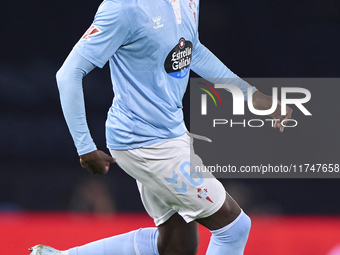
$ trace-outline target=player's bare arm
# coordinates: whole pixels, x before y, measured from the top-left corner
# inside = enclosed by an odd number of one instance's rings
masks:
[[[281,103],[282,102],[278,101],[276,110],[272,114],[268,115],[271,116],[275,121],[274,128],[279,128],[280,132],[284,132],[284,126],[281,125],[282,121],[287,121],[285,120],[291,119],[293,110],[288,106],[286,106],[286,115],[281,115]],[[255,109],[260,110],[266,110],[271,108],[272,104],[272,96],[269,96],[262,93],[258,91],[255,91],[253,95],[253,105]]]

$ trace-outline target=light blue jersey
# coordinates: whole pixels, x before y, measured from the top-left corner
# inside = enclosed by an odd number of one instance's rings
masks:
[[[120,150],[132,149],[152,144],[162,140],[181,136],[187,131],[183,120],[182,99],[188,83],[190,68],[199,75],[215,83],[219,83],[224,78],[239,78],[198,41],[198,0],[105,0],[100,6],[97,12],[93,23],[74,48],[77,53],[98,67],[102,67],[109,61],[114,94],[115,94],[112,106],[109,111],[106,126],[107,145],[109,149]],[[74,139],[79,141],[76,145],[79,152],[84,153],[82,142],[77,137],[77,132],[70,127],[71,133]],[[249,85],[242,81],[237,84],[246,96]],[[66,102],[63,108],[68,106]],[[70,115],[68,119],[72,122]]]

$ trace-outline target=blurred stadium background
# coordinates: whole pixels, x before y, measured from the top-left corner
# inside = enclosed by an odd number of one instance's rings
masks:
[[[74,45],[91,23],[96,10],[101,1],[60,1],[56,2],[31,0],[24,2],[8,1],[0,3],[1,38],[0,71],[0,223],[0,247],[3,254],[26,254],[29,246],[42,242],[62,249],[144,226],[152,226],[153,222],[144,212],[134,180],[113,164],[110,173],[104,176],[91,176],[79,166],[77,155],[61,112],[55,78],[55,74]],[[335,0],[237,1],[211,0],[201,2],[200,25],[200,40],[240,77],[339,77],[340,41],[340,2]],[[229,191],[252,217],[253,227],[245,255],[260,254],[333,255],[340,254],[340,226],[339,179],[239,179],[223,181]],[[85,90],[89,125],[99,149],[105,149],[104,126],[107,110],[112,101],[108,65],[101,69],[95,69],[85,80]],[[201,244],[199,254],[203,254],[209,239],[209,232],[201,228]],[[185,113],[188,121],[188,95],[185,99]],[[329,135],[330,141],[338,140],[338,136]],[[340,122],[336,120],[333,128],[339,127]],[[324,112],[331,118],[337,118],[329,112]],[[334,93],[340,93],[340,88],[334,88]],[[339,158],[334,158],[334,163],[339,163]],[[337,101],[331,105],[337,108]]]

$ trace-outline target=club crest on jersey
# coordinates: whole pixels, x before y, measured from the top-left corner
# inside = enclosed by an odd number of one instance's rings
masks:
[[[91,41],[91,37],[95,36],[97,34],[103,33],[102,32],[97,26],[92,24],[90,27],[81,38],[82,40]]]
[[[185,46],[185,42],[184,38],[181,38],[179,42],[179,48],[182,50]]]
[[[164,65],[165,71],[171,76],[175,78],[183,78],[188,75],[190,69],[189,68],[191,62],[192,54],[192,49],[193,47],[191,42],[190,41],[186,41],[184,38],[180,38],[180,39],[177,45],[171,50],[166,59]]]

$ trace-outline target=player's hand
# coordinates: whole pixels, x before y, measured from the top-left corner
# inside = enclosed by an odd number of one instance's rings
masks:
[[[291,119],[293,110],[288,106],[286,106],[286,114],[285,116],[281,115],[281,103],[278,99],[277,109],[273,113],[268,116],[270,116],[275,120],[274,124],[274,128],[279,128],[279,129],[281,133],[284,131],[284,126],[280,123],[282,123],[286,124],[288,119]]]
[[[275,111],[271,114],[268,116],[270,116],[275,120],[274,124],[274,128],[279,128],[280,132],[284,132],[284,127],[282,123],[286,124],[288,119],[291,119],[293,110],[288,106],[286,106],[286,115],[281,115],[281,102],[278,100],[277,106]],[[261,93],[257,90],[253,95],[253,100],[254,108],[260,110],[266,110],[271,108],[272,104],[272,97]]]
[[[102,151],[98,150],[91,152],[80,156],[80,163],[82,167],[86,169],[90,172],[94,174],[105,174],[109,171],[109,167],[111,163],[115,163],[116,160],[107,154]]]

